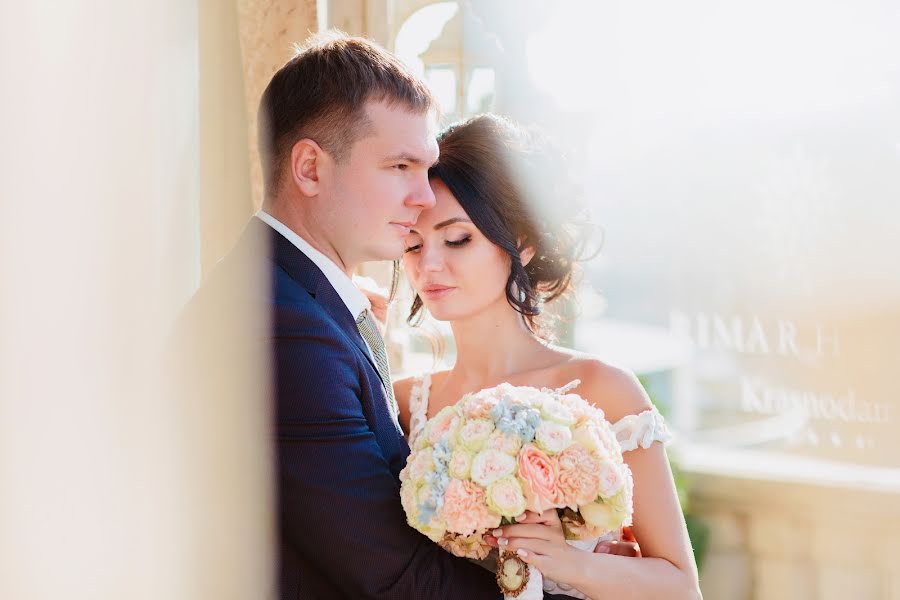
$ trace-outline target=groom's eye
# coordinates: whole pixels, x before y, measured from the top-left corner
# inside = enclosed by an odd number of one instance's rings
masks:
[[[421,243],[417,245],[411,246],[405,249],[404,252],[406,253],[410,252],[414,252],[421,248]]]
[[[405,163],[402,163],[394,165],[394,168],[402,171],[407,169],[409,165]]]

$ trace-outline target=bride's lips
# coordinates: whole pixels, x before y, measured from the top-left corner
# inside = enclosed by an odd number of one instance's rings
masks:
[[[429,285],[422,289],[422,295],[429,300],[438,300],[443,298],[453,292],[457,288],[453,287],[440,285]]]

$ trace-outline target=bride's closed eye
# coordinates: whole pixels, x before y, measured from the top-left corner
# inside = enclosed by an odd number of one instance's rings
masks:
[[[448,246],[453,247],[457,247],[462,246],[471,241],[472,238],[469,234],[457,240],[446,240],[445,243]]]
[[[445,240],[445,245],[449,247],[459,247],[463,246],[471,241],[472,238],[469,234],[457,240]],[[404,252],[407,253],[412,252],[416,252],[420,249],[422,244],[420,243],[405,248]]]

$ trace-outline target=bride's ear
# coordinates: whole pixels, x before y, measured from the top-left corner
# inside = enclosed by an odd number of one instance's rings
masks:
[[[527,266],[533,258],[535,254],[535,248],[531,245],[527,245],[527,241],[523,239],[519,239],[518,243],[520,258],[523,267]]]

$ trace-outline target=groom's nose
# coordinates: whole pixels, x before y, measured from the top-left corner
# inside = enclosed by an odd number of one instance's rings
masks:
[[[434,207],[436,203],[435,197],[426,173],[421,177],[417,177],[413,187],[408,194],[405,202],[407,206],[417,207],[424,211]]]

